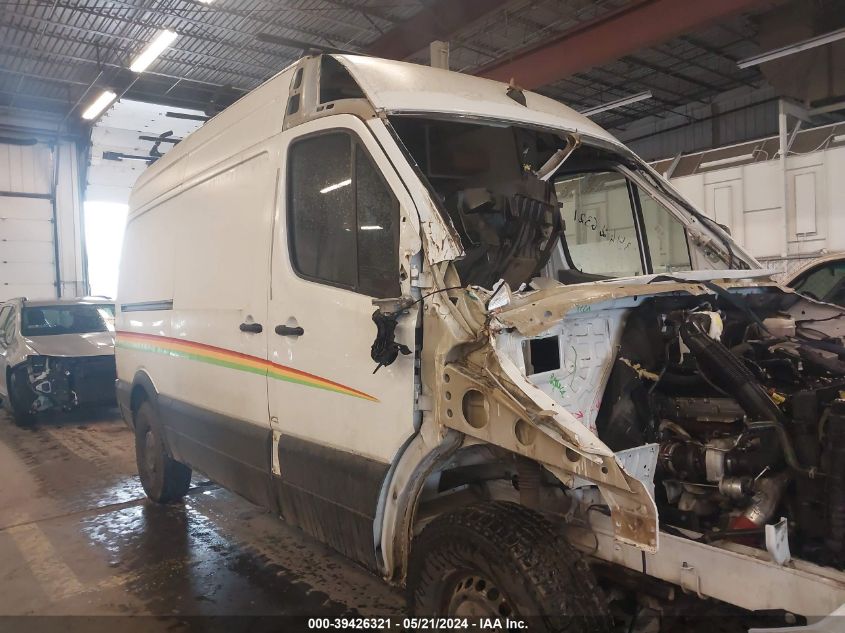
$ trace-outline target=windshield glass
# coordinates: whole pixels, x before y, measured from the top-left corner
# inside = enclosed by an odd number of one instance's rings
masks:
[[[734,255],[729,238],[711,230],[716,224],[690,207],[636,158],[613,149],[585,143],[570,133],[548,131],[514,125],[394,115],[390,123],[461,239],[465,257],[454,263],[463,283],[490,287],[503,278],[514,288],[541,274],[568,283],[647,274],[668,274],[700,268],[748,268],[746,263]]]
[[[21,332],[23,336],[41,336],[65,334],[80,334],[98,332],[110,332],[114,330],[114,304],[78,304],[74,305],[36,306],[23,308],[21,320],[22,325]]]

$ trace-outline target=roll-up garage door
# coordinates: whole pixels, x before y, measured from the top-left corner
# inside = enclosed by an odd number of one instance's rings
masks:
[[[24,142],[0,142],[0,302],[12,297],[25,296],[29,298],[51,298],[56,296],[55,227],[52,187],[52,157],[50,148],[46,144]]]

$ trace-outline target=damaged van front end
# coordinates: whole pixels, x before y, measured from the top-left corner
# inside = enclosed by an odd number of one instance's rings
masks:
[[[424,427],[441,429],[440,439],[458,431],[457,445],[472,455],[461,462],[454,447],[444,468],[461,475],[442,475],[437,490],[447,493],[448,482],[463,483],[510,477],[515,491],[486,483],[486,498],[511,499],[560,520],[574,543],[593,538],[589,555],[645,573],[649,554],[655,577],[747,609],[784,609],[796,613],[829,614],[845,601],[845,499],[837,485],[845,463],[845,345],[845,310],[808,300],[778,286],[724,229],[685,202],[667,183],[625,148],[589,135],[522,124],[414,115],[391,117],[388,127],[427,190],[420,219],[427,260],[416,282],[422,301],[419,406]],[[690,571],[697,546],[727,555],[739,574],[751,563],[788,589],[789,596],[739,596],[721,580]],[[490,461],[512,459],[514,467],[496,475],[481,469],[478,447],[489,447]],[[422,521],[437,497],[422,495]]]

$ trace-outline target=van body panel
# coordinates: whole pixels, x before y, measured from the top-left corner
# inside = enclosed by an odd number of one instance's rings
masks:
[[[439,113],[490,118],[541,125],[582,133],[620,145],[619,141],[605,130],[586,117],[557,101],[525,90],[526,106],[521,105],[507,95],[501,82],[411,63],[354,55],[336,55],[336,59],[345,66],[377,109],[388,113],[409,112]]]
[[[267,412],[267,334],[241,331],[242,324],[266,324],[269,281],[269,256],[275,211],[278,168],[271,142],[217,162],[173,195],[159,197],[161,202],[130,218],[126,233],[128,256],[121,283],[123,302],[131,310],[118,312],[121,377],[142,369],[156,378],[160,414],[173,456],[249,499],[264,504],[269,503],[269,424]],[[164,303],[172,301],[172,309],[145,309],[144,302]]]
[[[375,570],[373,521],[383,480],[392,459],[414,430],[415,355],[400,356],[395,363],[376,372],[361,367],[369,364],[370,348],[375,330],[373,297],[354,290],[303,277],[295,268],[290,253],[290,220],[286,212],[279,216],[273,250],[270,313],[271,326],[302,327],[302,336],[270,335],[269,360],[276,365],[292,367],[300,374],[289,379],[270,376],[268,387],[271,422],[278,437],[277,447],[280,473],[277,483],[284,517]],[[349,134],[363,148],[398,202],[399,244],[395,274],[404,276],[400,293],[410,294],[411,259],[421,248],[415,208],[408,193],[366,125],[354,115],[336,115],[305,123],[284,134],[283,173],[288,174],[289,148],[299,140],[327,134]],[[416,308],[398,326],[396,340],[414,349]],[[290,201],[290,178],[284,178],[282,201]]]
[[[209,173],[218,162],[238,155],[276,135],[282,130],[285,106],[292,69],[287,68],[229,108],[206,122],[198,132],[190,135],[167,153],[166,159],[158,161],[142,173],[133,188],[130,203],[130,216],[141,213],[160,198],[173,195],[189,185],[195,177]]]
[[[414,380],[414,355],[400,356],[395,363],[374,373],[362,371],[362,363],[369,364],[370,348],[375,330],[371,316],[375,309],[372,296],[302,278],[293,268],[288,250],[288,221],[280,217],[273,254],[272,298],[270,304],[272,326],[296,323],[305,330],[300,337],[270,336],[270,361],[328,379],[359,392],[351,396],[341,394],[318,398],[295,382],[271,380],[269,384],[271,417],[278,417],[278,430],[285,435],[292,435],[387,463],[413,430]],[[383,174],[392,192],[399,199],[399,215],[404,218],[416,213],[413,203],[367,128],[360,120],[349,115],[340,115],[304,124],[286,135],[287,146],[297,139],[317,133],[337,130],[351,132],[360,141]],[[413,350],[415,325],[413,313],[399,322],[396,339]],[[420,250],[419,237],[400,236],[399,250],[409,267],[410,254]],[[410,274],[401,290],[410,293]],[[321,424],[304,424],[306,419],[320,419]]]

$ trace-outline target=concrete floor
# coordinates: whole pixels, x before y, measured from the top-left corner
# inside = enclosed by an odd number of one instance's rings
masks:
[[[142,630],[173,630],[173,622],[187,616],[210,615],[267,616],[294,615],[329,617],[348,615],[401,615],[405,598],[378,578],[276,518],[210,483],[195,479],[185,503],[161,507],[147,501],[136,476],[133,437],[115,409],[46,416],[29,429],[16,428],[4,410],[0,418],[0,616],[43,615],[138,615],[171,616],[170,621],[146,618]],[[14,622],[14,618],[0,617],[0,630]]]
[[[194,630],[226,633],[307,630],[307,617],[403,616],[405,597],[380,579],[277,518],[209,482],[196,478],[184,503],[161,507],[146,500],[136,474],[133,435],[115,410],[92,410],[42,416],[32,428],[21,429],[0,409],[0,632],[53,633],[123,633]],[[737,633],[748,630],[744,622],[699,621],[700,611],[689,620],[663,621],[663,633],[698,631]],[[149,616],[140,618],[93,617],[89,616]],[[194,616],[234,616],[209,619]]]

